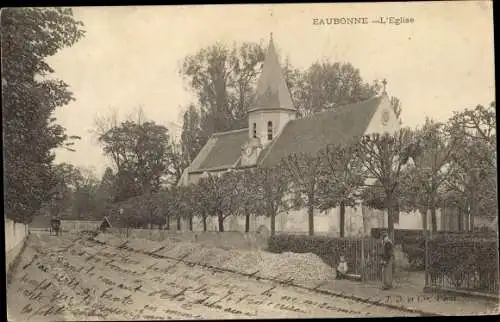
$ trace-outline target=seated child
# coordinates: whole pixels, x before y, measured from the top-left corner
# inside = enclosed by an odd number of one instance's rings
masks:
[[[347,263],[346,262],[344,256],[340,256],[340,261],[336,269],[336,279],[341,279],[345,278],[345,274],[347,273],[348,269]]]

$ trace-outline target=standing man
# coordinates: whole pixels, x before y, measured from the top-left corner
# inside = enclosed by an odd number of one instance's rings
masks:
[[[383,285],[382,289],[385,290],[391,289],[393,286],[393,266],[394,256],[393,247],[393,243],[386,232],[382,233],[383,243],[383,248],[382,265]]]

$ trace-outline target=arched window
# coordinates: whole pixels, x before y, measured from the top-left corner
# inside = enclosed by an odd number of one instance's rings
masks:
[[[253,138],[257,138],[257,134],[256,123],[253,123]]]
[[[268,125],[267,132],[268,140],[272,140],[273,138],[273,129],[272,125],[273,127],[272,121],[268,121]]]

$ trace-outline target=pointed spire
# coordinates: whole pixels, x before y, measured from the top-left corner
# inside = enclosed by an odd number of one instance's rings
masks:
[[[288,109],[295,110],[288,87],[287,86],[274,44],[273,38],[273,34],[271,31],[268,49],[266,53],[262,71],[257,84],[256,99],[256,105],[250,110],[267,109]]]

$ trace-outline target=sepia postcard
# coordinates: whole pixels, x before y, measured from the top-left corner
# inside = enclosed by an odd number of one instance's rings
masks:
[[[1,10],[2,104],[7,321],[79,321],[377,317],[499,315],[499,275],[496,113],[492,1],[440,1],[432,2],[127,6],[107,7],[10,7]]]

